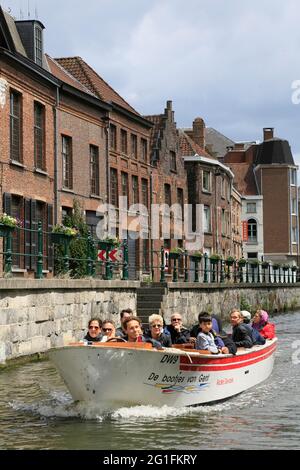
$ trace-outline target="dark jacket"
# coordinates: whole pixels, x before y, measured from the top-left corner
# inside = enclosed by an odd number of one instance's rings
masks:
[[[251,334],[251,333],[245,324],[242,323],[233,327],[232,335],[232,339],[236,345],[237,347],[241,347],[250,348],[253,346],[253,340]]]
[[[181,344],[188,343],[190,338],[190,334],[189,330],[183,327],[179,333],[172,325],[167,325],[166,328],[170,334],[172,344]]]
[[[96,338],[92,338],[89,334],[88,332],[84,338],[86,340],[90,342],[100,342],[103,337],[102,333],[99,334]]]
[[[116,337],[120,337],[120,338],[124,339],[126,338],[126,334],[123,330],[121,326],[117,328],[116,331]]]
[[[144,334],[145,338],[150,339],[153,341],[158,342],[160,343],[162,347],[171,347],[172,345],[172,343],[171,336],[164,333],[161,333],[161,334],[158,339],[154,339],[152,338],[150,330],[146,330]]]
[[[244,325],[249,331],[253,341],[253,345],[264,345],[266,341],[265,339],[256,329],[252,328],[250,324],[244,324]]]

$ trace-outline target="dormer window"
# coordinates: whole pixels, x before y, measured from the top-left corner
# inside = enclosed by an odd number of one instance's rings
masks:
[[[36,64],[42,67],[42,32],[41,28],[36,25],[35,28],[35,60]]]

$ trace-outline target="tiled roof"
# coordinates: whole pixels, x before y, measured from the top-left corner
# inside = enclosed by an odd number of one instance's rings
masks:
[[[196,154],[209,158],[213,160],[217,160],[214,158],[203,149],[190,138],[184,130],[180,129],[178,130],[179,134],[179,142],[181,153],[184,156],[193,156]]]
[[[55,60],[81,83],[102,100],[108,102],[113,102],[127,110],[139,116],[141,115],[133,108],[106,82],[102,78],[80,57],[70,57],[66,58],[56,58]]]
[[[47,54],[46,53],[46,58],[50,72],[56,77],[60,80],[86,93],[95,97],[97,97],[97,95],[93,93],[85,86],[81,83],[65,69],[54,59],[52,58]]]
[[[225,163],[231,169],[234,174],[234,182],[233,180],[234,185],[241,195],[258,195],[259,193],[256,185],[253,168],[253,165],[247,162],[245,163]]]

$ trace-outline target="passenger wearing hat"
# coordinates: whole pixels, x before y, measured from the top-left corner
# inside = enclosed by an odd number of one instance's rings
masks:
[[[268,322],[269,317],[267,312],[263,310],[259,309],[258,309],[255,314],[253,318],[252,327],[253,329],[258,331],[265,339],[273,339],[275,336],[275,325],[272,323]]]
[[[241,313],[243,317],[244,321],[245,324],[249,324],[251,320],[251,313],[249,311],[245,310],[241,310]]]

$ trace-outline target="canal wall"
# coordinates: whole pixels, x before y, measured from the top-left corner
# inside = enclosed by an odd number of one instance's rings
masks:
[[[137,289],[141,286],[139,281],[70,280],[60,279],[46,280],[30,280],[0,279],[0,365],[9,360],[46,352],[51,348],[64,345],[71,341],[81,340],[86,333],[88,320],[93,316],[113,319],[118,325],[120,310],[128,307],[136,311],[137,297]],[[189,326],[197,322],[198,313],[204,310],[220,314],[223,319],[227,319],[230,308],[237,307],[253,311],[259,306],[270,312],[297,309],[300,305],[300,285],[290,284],[264,285],[260,284],[234,285],[180,283],[168,283],[167,293],[163,298],[161,309],[167,323],[169,323],[171,314],[175,312],[182,313],[185,326]]]
[[[108,318],[112,319],[119,325],[119,313],[124,308],[136,309],[136,290],[141,284],[136,281],[68,280],[30,280],[0,279],[0,363],[4,363],[8,360],[44,352],[53,347],[61,346],[71,341],[76,341],[82,339],[87,331],[88,320],[93,316],[103,319]]]
[[[206,284],[177,282],[168,284],[168,294],[163,297],[161,311],[167,323],[169,323],[171,315],[176,312],[180,312],[183,316],[184,324],[189,325],[197,323],[198,314],[202,311],[219,314],[223,320],[228,320],[230,310],[235,307],[253,312],[259,307],[271,313],[295,309],[300,307],[300,285],[290,284],[270,284],[266,285],[258,284],[242,284],[236,285]]]

